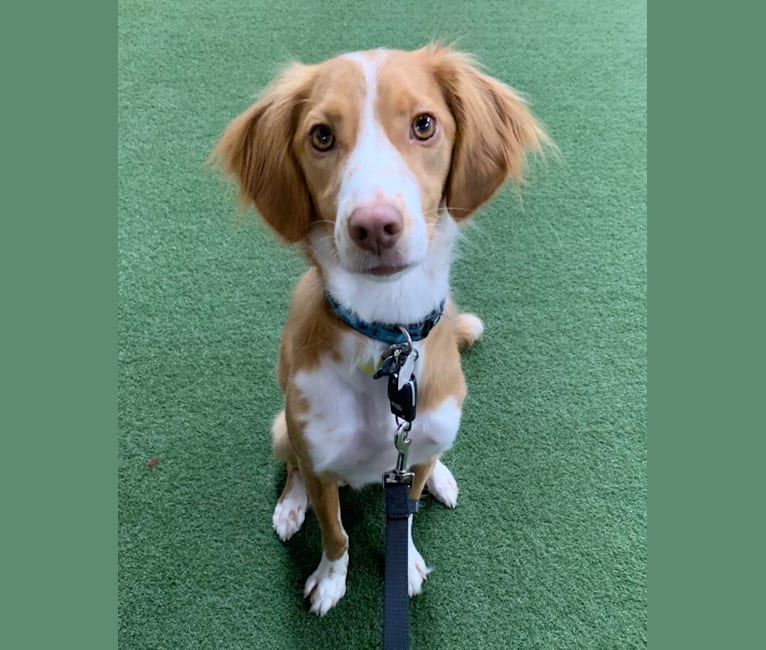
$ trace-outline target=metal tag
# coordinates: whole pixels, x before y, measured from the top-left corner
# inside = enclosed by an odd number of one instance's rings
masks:
[[[406,357],[404,363],[399,370],[398,377],[398,383],[397,387],[400,392],[403,387],[414,373],[415,362],[418,356],[418,352],[413,349]]]
[[[388,395],[392,414],[393,413],[396,417],[411,423],[415,418],[416,414],[417,396],[417,382],[415,376],[411,375],[401,389],[397,388],[398,381],[398,377],[393,376],[389,377]]]

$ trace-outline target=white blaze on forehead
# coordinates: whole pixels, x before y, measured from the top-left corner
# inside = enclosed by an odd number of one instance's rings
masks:
[[[365,93],[359,123],[359,130],[354,148],[342,172],[336,227],[345,227],[345,220],[357,207],[378,202],[395,205],[402,213],[406,221],[422,221],[419,186],[415,177],[404,159],[388,138],[380,121],[377,90],[378,72],[388,55],[387,50],[376,50],[371,52],[347,54],[347,58],[355,62],[361,67],[365,81]]]

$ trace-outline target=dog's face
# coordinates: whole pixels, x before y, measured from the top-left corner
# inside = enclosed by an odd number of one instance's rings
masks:
[[[389,278],[422,264],[445,208],[456,221],[470,216],[510,176],[520,180],[526,150],[539,149],[547,137],[519,97],[510,88],[478,71],[467,56],[442,47],[431,46],[412,52],[380,50],[344,55],[314,66],[293,65],[267,89],[260,100],[232,122],[213,153],[238,180],[244,204],[253,203],[267,222],[288,242],[305,241],[310,255],[324,268],[340,267],[346,272]]]
[[[420,264],[425,258],[449,171],[455,135],[455,123],[435,78],[424,66],[412,66],[412,54],[371,52],[334,59],[317,67],[309,96],[300,114],[293,142],[293,149],[312,196],[317,217],[314,252],[337,253],[338,261],[347,271],[387,276]],[[333,249],[325,251],[322,242],[331,242]]]

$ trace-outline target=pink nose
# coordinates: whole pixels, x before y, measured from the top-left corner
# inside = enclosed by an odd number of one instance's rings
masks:
[[[403,218],[401,212],[392,205],[380,203],[356,208],[348,219],[348,228],[351,239],[361,248],[372,253],[379,255],[385,250],[392,248],[399,238],[403,229]]]

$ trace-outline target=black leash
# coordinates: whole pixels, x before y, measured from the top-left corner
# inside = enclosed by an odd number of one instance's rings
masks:
[[[408,548],[408,517],[418,510],[418,502],[409,500],[412,474],[409,482],[387,482],[385,486],[386,518],[385,544],[384,601],[383,639],[383,650],[407,650],[409,646]]]
[[[402,328],[407,340],[391,346],[374,378],[388,376],[388,396],[392,413],[397,417],[398,427],[395,438],[395,445],[398,455],[396,468],[383,475],[386,511],[384,593],[383,650],[409,650],[408,543],[408,517],[418,511],[418,502],[409,500],[409,491],[412,485],[413,473],[407,470],[407,457],[411,439],[409,435],[416,414],[417,394],[417,383],[413,370],[418,354],[413,348],[409,334]]]

